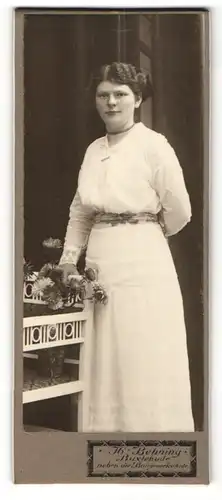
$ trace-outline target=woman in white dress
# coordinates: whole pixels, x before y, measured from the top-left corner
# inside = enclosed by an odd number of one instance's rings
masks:
[[[92,338],[86,340],[86,384],[89,402],[84,419],[84,431],[138,432],[193,431],[194,427],[191,405],[191,395],[187,345],[182,296],[167,238],[177,233],[191,220],[191,208],[182,170],[174,151],[164,136],[134,121],[135,110],[150,93],[149,78],[131,65],[122,63],[113,63],[102,68],[96,82],[96,107],[105,125],[107,134],[89,145],[79,172],[78,187],[71,206],[63,253],[60,262],[64,272],[64,280],[76,272],[76,265],[83,248],[87,245],[86,264],[97,271],[98,281],[103,284],[108,296],[108,304],[96,304],[94,309]]]

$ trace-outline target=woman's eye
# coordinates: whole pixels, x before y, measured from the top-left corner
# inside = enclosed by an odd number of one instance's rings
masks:
[[[125,94],[123,92],[119,92],[115,94],[117,95],[115,96],[119,97],[123,97]]]
[[[98,94],[98,97],[103,99],[107,99],[108,95],[106,94]]]

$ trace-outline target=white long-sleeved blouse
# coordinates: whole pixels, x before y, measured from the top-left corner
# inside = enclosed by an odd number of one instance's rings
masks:
[[[106,136],[100,138],[91,143],[87,149],[79,173],[77,190],[71,205],[63,252],[60,263],[77,263],[81,250],[86,246],[93,223],[94,214],[98,211],[119,213],[128,212],[136,213],[145,212],[156,214],[161,210],[166,232],[166,236],[170,236],[180,231],[191,219],[191,208],[189,196],[186,187],[182,170],[177,157],[172,147],[164,136],[148,128],[141,123],[137,123],[119,143],[110,147]]]

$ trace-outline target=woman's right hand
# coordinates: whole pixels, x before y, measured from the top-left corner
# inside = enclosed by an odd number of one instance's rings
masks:
[[[79,273],[77,269],[76,265],[69,263],[63,263],[65,264],[60,264],[59,267],[62,271],[62,280],[65,285],[67,285],[69,280],[69,276],[72,275],[79,275]]]

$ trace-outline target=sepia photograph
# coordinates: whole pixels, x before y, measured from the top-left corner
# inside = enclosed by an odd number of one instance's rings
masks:
[[[203,428],[203,411],[203,175],[201,75],[201,17],[197,14],[140,14],[116,15],[78,12],[74,15],[29,14],[25,16],[24,35],[24,350],[24,425],[87,432],[188,432]]]
[[[23,21],[23,197],[22,216],[23,266],[22,301],[23,305],[22,372],[22,426],[26,433],[56,432],[91,433],[118,433],[121,440],[121,433],[189,433],[202,432],[207,429],[206,324],[207,271],[206,266],[207,198],[206,123],[207,119],[206,86],[207,77],[206,56],[208,41],[206,33],[206,11],[97,10],[48,11],[27,9]]]

